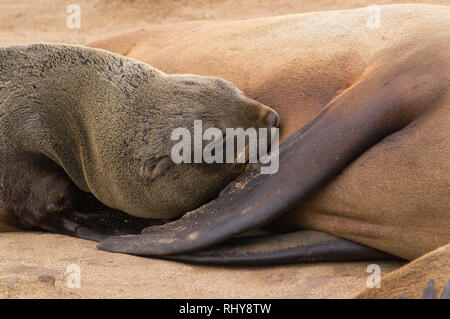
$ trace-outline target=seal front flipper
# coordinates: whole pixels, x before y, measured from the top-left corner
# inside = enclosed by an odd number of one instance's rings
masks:
[[[52,161],[41,155],[30,154],[21,156],[22,162],[16,160],[16,166],[26,173],[14,175],[17,184],[21,185],[11,197],[15,199],[7,207],[7,216],[11,223],[19,229],[42,230],[91,240],[100,241],[108,236],[140,233],[142,229],[151,225],[157,225],[165,221],[152,220],[131,216],[119,210],[110,208],[101,203],[94,195],[83,191],[76,186],[63,170]]]
[[[370,247],[359,244],[321,232],[308,230],[301,231],[274,235],[274,234],[233,238],[225,242],[206,249],[182,255],[177,255],[161,256],[161,258],[177,261],[202,264],[206,264],[247,265],[265,265],[286,264],[304,262],[333,261],[353,261],[384,260],[397,259],[399,258]]]
[[[137,234],[143,229],[151,225],[157,225],[168,221],[152,220],[131,216],[121,211],[109,208],[97,200],[93,195],[82,192],[78,190],[72,190],[71,194],[78,194],[69,205],[57,211],[49,212],[45,212],[41,210],[41,214],[28,226],[34,229],[38,229],[72,236],[95,241],[100,241],[110,236],[114,235]]]
[[[445,81],[440,78],[439,63],[434,63],[427,59],[420,59],[420,52],[403,58],[398,63],[369,70],[358,81],[328,104],[323,111],[304,127],[292,135],[281,145],[279,153],[279,171],[272,175],[259,175],[259,166],[254,165],[221,193],[217,199],[185,215],[177,221],[145,230],[142,235],[111,237],[100,243],[99,248],[110,251],[123,252],[140,255],[163,255],[187,253],[211,246],[251,229],[259,227],[273,220],[304,199],[312,192],[329,181],[356,158],[379,141],[419,120],[432,110],[435,101],[445,93]]]

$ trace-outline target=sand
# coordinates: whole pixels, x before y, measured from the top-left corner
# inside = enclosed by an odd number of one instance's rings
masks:
[[[200,266],[106,252],[97,250],[94,242],[54,234],[34,233],[0,233],[0,298],[231,298],[349,298],[366,287],[366,279],[371,274],[366,272],[369,262],[329,263],[258,267],[232,267]],[[73,264],[80,267],[80,288],[70,288],[67,283],[77,283],[71,280],[75,272],[66,273],[68,267]],[[377,262],[380,266],[383,274],[387,274],[402,264],[398,262]]]

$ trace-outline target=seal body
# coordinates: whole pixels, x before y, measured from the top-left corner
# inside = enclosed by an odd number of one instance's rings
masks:
[[[387,299],[401,298],[428,299],[450,299],[450,243],[437,249],[418,258],[405,266],[398,269],[382,277],[379,289],[366,288],[357,294],[354,298]]]
[[[413,259],[449,242],[450,238],[450,157],[449,34],[450,8],[445,6],[419,5],[390,5],[380,7],[380,28],[371,28],[367,22],[369,15],[366,9],[320,12],[238,21],[184,23],[160,26],[125,34],[95,42],[89,45],[114,51],[152,64],[168,72],[189,72],[220,76],[237,84],[247,95],[274,108],[281,115],[280,136],[283,141],[316,118],[324,109],[344,100],[356,111],[368,106],[370,101],[377,102],[377,107],[359,117],[359,125],[369,127],[384,104],[393,103],[392,96],[405,107],[403,115],[392,120],[396,125],[409,116],[412,109],[422,103],[422,116],[395,131],[386,130],[377,141],[358,156],[336,176],[329,176],[328,182],[276,219],[271,228],[280,231],[303,229],[319,230],[374,247],[406,259]],[[351,109],[332,122],[337,134],[343,133],[344,126],[351,121]],[[391,87],[397,93],[389,92],[382,98],[369,88],[381,92]],[[336,160],[343,157],[349,146],[345,144],[337,155]],[[289,167],[292,173],[298,171],[302,163]],[[316,169],[323,168],[324,157],[317,162]],[[334,144],[330,142],[326,147],[331,149]]]
[[[124,213],[140,218],[172,218],[196,207],[215,196],[225,185],[242,171],[243,164],[190,164],[170,165],[171,133],[177,127],[192,129],[195,120],[202,120],[205,128],[214,127],[224,130],[228,127],[273,127],[277,115],[268,107],[246,97],[230,83],[218,78],[189,75],[168,75],[143,63],[101,50],[64,45],[37,44],[26,46],[15,46],[0,49],[0,214],[4,224],[30,228],[38,228],[73,234],[87,217],[98,211],[117,216]]]

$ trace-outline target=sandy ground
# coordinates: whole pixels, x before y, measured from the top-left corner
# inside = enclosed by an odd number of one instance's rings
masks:
[[[365,288],[367,278],[370,274],[365,271],[370,262],[309,264],[272,267],[234,268],[197,266],[99,251],[93,242],[56,235],[39,233],[2,233],[0,237],[0,298],[107,298],[111,297],[136,298],[211,298],[223,297],[244,298],[349,298]],[[142,1],[124,0],[80,0],[60,1],[38,0],[26,1],[0,0],[0,45],[37,42],[59,42],[80,44],[126,31],[135,30],[156,23],[169,23],[179,21],[214,19],[240,19],[312,11],[363,7],[369,4],[378,4],[422,2],[441,4],[450,4],[450,0],[406,1],[378,1],[356,0],[339,1],[323,0],[271,0],[267,1],[215,0]],[[67,5],[74,3],[81,6],[81,29],[71,29],[67,27]],[[81,270],[81,288],[68,288],[66,269],[70,264],[77,264]],[[378,262],[384,275],[401,266],[401,262]]]
[[[366,272],[369,262],[329,263],[263,267],[221,267],[189,265],[167,261],[110,253],[97,250],[94,242],[52,234],[34,233],[6,233],[0,235],[0,298],[21,298],[25,297],[42,298],[196,298],[334,298],[338,297],[349,298],[365,287],[367,278],[370,274]],[[69,288],[66,282],[74,276],[73,272],[66,273],[67,267],[73,263],[79,266],[81,275],[80,288]],[[378,262],[384,275],[401,265],[397,262]]]

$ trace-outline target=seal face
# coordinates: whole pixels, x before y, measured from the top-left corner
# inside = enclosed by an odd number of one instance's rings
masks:
[[[168,75],[145,64],[101,50],[63,45],[36,44],[28,46],[15,46],[0,49],[0,164],[0,211],[13,224],[28,228],[38,228],[75,235],[81,225],[97,225],[102,232],[111,233],[129,228],[123,225],[125,218],[129,224],[144,222],[139,217],[152,218],[173,218],[200,205],[218,194],[223,187],[242,171],[244,164],[173,164],[169,161],[172,146],[171,133],[175,128],[182,127],[191,131],[195,120],[202,120],[204,128],[214,127],[223,130],[229,127],[272,127],[277,116],[270,108],[246,97],[234,85],[219,78],[190,75]]]

